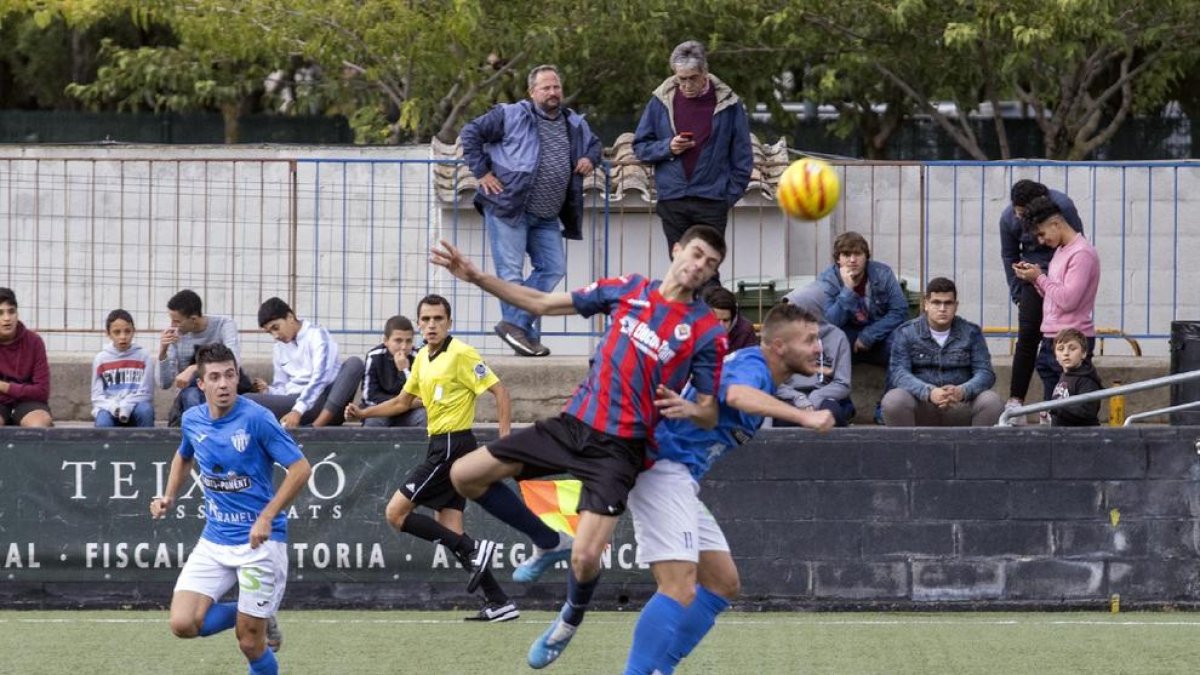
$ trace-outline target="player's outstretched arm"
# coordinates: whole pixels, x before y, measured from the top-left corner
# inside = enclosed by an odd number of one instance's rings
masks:
[[[420,399],[407,392],[402,392],[396,396],[373,406],[362,408],[352,403],[348,404],[344,412],[345,419],[353,421],[374,417],[390,417],[402,414],[420,405]]]
[[[186,458],[177,453],[173,457],[166,486],[163,495],[155,497],[151,500],[150,511],[153,518],[163,518],[174,503],[174,499],[181,487],[184,479],[190,472],[194,459]]]
[[[288,506],[307,482],[311,474],[311,466],[307,459],[303,457],[286,467],[287,475],[274,496],[260,514],[251,529],[250,536],[250,542],[251,548],[256,548],[269,539],[272,529],[272,520]]]
[[[725,404],[752,415],[782,419],[821,432],[827,431],[833,427],[835,422],[833,415],[827,410],[802,410],[763,391],[747,385],[731,384],[726,393]]]
[[[477,286],[492,295],[510,304],[540,316],[553,315],[568,315],[577,313],[570,294],[561,292],[555,293],[547,293],[520,285],[502,280],[495,276],[484,272],[449,242],[442,240],[439,246],[432,248],[430,252],[430,263],[444,268],[457,278]]]

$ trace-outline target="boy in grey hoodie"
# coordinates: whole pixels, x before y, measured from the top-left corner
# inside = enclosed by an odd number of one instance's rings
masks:
[[[777,389],[776,397],[789,402],[800,409],[828,410],[833,414],[836,426],[846,427],[856,412],[850,397],[851,387],[851,356],[850,343],[842,330],[824,320],[823,311],[825,292],[817,282],[791,292],[784,300],[805,310],[819,319],[819,337],[822,347],[821,363],[817,373],[811,376],[794,375]],[[773,426],[793,426],[776,420]]]
[[[152,355],[134,342],[135,328],[132,316],[125,309],[115,309],[106,317],[106,334],[112,342],[93,359],[91,389],[92,411],[96,427],[154,427],[155,415],[153,403],[154,361]]]

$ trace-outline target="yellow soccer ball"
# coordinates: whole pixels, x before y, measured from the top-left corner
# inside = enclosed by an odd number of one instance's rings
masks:
[[[833,167],[823,161],[812,158],[805,158],[792,162],[780,177],[776,193],[780,208],[791,217],[803,220],[817,220],[827,216],[837,204],[840,194],[840,181]]]

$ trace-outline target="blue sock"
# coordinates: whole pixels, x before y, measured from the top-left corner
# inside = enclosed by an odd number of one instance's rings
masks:
[[[632,643],[625,670],[625,675],[649,675],[655,670],[656,664],[666,661],[668,652],[674,641],[678,627],[688,610],[676,600],[660,592],[654,594],[644,607],[635,626]]]
[[[278,675],[278,663],[272,650],[268,647],[264,651],[263,655],[256,660],[249,662],[249,675]]]
[[[701,585],[697,585],[696,599],[687,607],[675,633],[674,640],[665,658],[657,667],[665,675],[671,675],[680,661],[691,653],[713,626],[718,615],[729,607],[729,602],[722,597],[713,593]]]
[[[205,614],[199,633],[202,638],[230,629],[236,624],[237,602],[226,602],[224,603],[213,603]]]
[[[525,505],[510,488],[500,483],[494,483],[485,493],[475,500],[479,504],[492,515],[530,537],[534,544],[543,549],[555,548],[559,542],[559,533],[548,526]]]
[[[561,614],[565,623],[575,626],[580,625],[588,608],[592,596],[599,582],[599,574],[593,579],[587,582],[578,581],[573,570],[569,570],[568,579],[568,597]]]

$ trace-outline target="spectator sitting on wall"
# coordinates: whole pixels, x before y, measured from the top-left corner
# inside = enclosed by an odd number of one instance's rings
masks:
[[[93,359],[91,392],[92,412],[96,427],[153,427],[155,420],[153,400],[154,361],[152,355],[134,341],[136,331],[132,316],[127,310],[117,309],[110,312],[106,319],[106,334],[111,342]]]
[[[14,292],[7,288],[0,288],[0,426],[17,425],[24,427],[51,427],[53,423],[48,404],[50,385],[50,372],[44,343],[37,333],[27,329],[19,319],[17,299]]]
[[[1090,361],[1094,351],[1095,331],[1093,317],[1100,276],[1100,261],[1096,250],[1081,233],[1072,228],[1055,202],[1047,197],[1040,197],[1030,202],[1025,213],[1025,225],[1041,244],[1055,250],[1047,270],[1043,271],[1039,265],[1022,261],[1013,265],[1014,274],[1037,289],[1043,298],[1042,345],[1037,358],[1036,369],[1043,382],[1046,401],[1050,399],[1062,372],[1054,354],[1054,338],[1063,328],[1077,328],[1088,338],[1086,360]],[[1043,416],[1043,423],[1049,423],[1049,416]]]
[[[179,426],[182,412],[205,401],[204,394],[198,386],[195,352],[200,346],[219,343],[228,346],[239,364],[239,393],[250,391],[251,380],[240,370],[241,359],[238,330],[233,320],[226,316],[204,315],[202,301],[199,295],[190,289],[183,289],[172,296],[167,303],[170,326],[161,333],[158,357],[158,380],[160,388],[167,389],[174,385],[179,391],[168,417],[168,426]]]
[[[891,356],[891,378],[896,387],[885,394],[882,405],[885,423],[889,426],[994,426],[1004,407],[1004,400],[991,389],[995,381],[990,354],[980,326],[956,316],[957,292],[953,281],[939,277],[930,281],[926,289],[923,315],[904,324],[896,333]]]
[[[1015,274],[1015,263],[1022,262],[1038,265],[1044,272],[1048,267],[1055,250],[1038,242],[1036,235],[1025,228],[1026,211],[1030,203],[1038,197],[1047,197],[1059,207],[1063,217],[1073,230],[1082,232],[1083,227],[1075,205],[1067,195],[1056,190],[1051,190],[1041,183],[1026,179],[1015,182],[1010,191],[1011,205],[1005,208],[1000,217],[1001,255],[1012,301],[1018,306],[1018,331],[1012,359],[1012,370],[1009,399],[1006,408],[1024,405],[1042,341],[1043,299],[1036,287]],[[1013,425],[1025,424],[1025,417],[1013,418]]]
[[[888,368],[894,331],[907,320],[908,312],[906,298],[896,276],[888,265],[871,259],[870,248],[865,238],[857,232],[848,231],[838,236],[833,245],[833,263],[819,275],[817,281],[825,292],[824,319],[843,331],[851,345],[853,363],[869,363]],[[884,383],[884,394],[893,386],[889,370]],[[881,408],[877,405],[875,413],[875,423],[882,423]]]
[[[261,305],[258,314],[259,326],[276,340],[273,351],[273,382],[269,385],[259,377],[254,379],[254,393],[246,396],[272,411],[285,429],[310,424],[315,427],[341,425],[344,421],[344,410],[353,398],[363,378],[364,368],[362,359],[351,357],[339,365],[337,344],[324,327],[298,319],[289,305],[279,297],[271,297]]]
[[[1087,358],[1088,348],[1088,340],[1082,332],[1073,328],[1067,328],[1060,331],[1054,338],[1055,357],[1063,372],[1062,376],[1053,391],[1053,400],[1060,400],[1100,390],[1104,387],[1091,361]],[[1066,406],[1051,410],[1050,414],[1053,426],[1099,426],[1098,415],[1101,401],[1095,400]]]
[[[822,354],[817,372],[811,375],[793,374],[776,391],[777,397],[805,410],[828,410],[833,414],[836,426],[845,427],[854,416],[856,411],[850,397],[851,391],[851,356],[850,345],[843,331],[823,319],[824,293],[818,284],[814,283],[794,291],[784,298],[785,302],[795,305],[811,314],[818,319],[819,332]],[[776,419],[773,426],[781,427],[796,425]]]
[[[415,330],[411,321],[406,316],[396,315],[386,320],[384,328],[384,342],[367,352],[362,389],[363,408],[370,408],[399,396],[411,374],[410,368],[415,356],[414,343]],[[421,398],[415,398],[413,408],[397,415],[386,417],[367,417],[363,419],[363,426],[382,427],[423,427],[427,421],[426,410],[421,404]]]
[[[751,321],[740,313],[736,297],[732,292],[721,286],[708,286],[702,294],[702,299],[711,309],[727,332],[728,340],[728,351],[731,352],[746,347],[759,345],[759,338]]]

